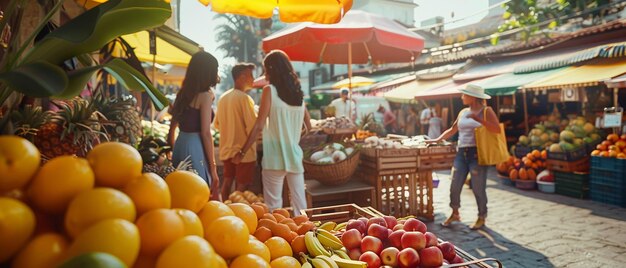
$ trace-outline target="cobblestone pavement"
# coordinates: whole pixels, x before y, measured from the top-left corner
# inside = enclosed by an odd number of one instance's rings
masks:
[[[439,187],[434,190],[435,221],[428,224],[429,229],[445,240],[451,241],[475,257],[491,257],[499,259],[507,267],[626,267],[626,209],[586,200],[581,200],[554,194],[520,190],[514,187],[503,185],[496,176],[494,168],[489,172],[487,193],[489,200],[489,214],[485,228],[474,232],[468,228],[476,220],[477,206],[471,189],[464,187],[461,198],[461,215],[462,223],[457,223],[448,228],[441,227],[440,223],[445,220],[451,211],[449,207],[449,191],[450,179],[449,172],[436,172],[432,177],[440,179]]]

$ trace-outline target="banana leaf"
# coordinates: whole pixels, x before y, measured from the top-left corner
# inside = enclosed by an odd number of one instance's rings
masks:
[[[37,61],[22,65],[6,72],[0,73],[0,79],[5,84],[11,88],[26,95],[33,97],[44,97],[59,94],[65,90],[68,84],[68,78],[66,72],[60,67],[50,63],[41,61]]]

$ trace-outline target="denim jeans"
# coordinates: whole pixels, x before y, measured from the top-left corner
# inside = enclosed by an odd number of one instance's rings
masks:
[[[452,180],[450,188],[450,204],[451,208],[456,209],[460,208],[460,195],[464,184],[467,178],[468,173],[471,174],[471,187],[477,202],[478,210],[478,217],[487,217],[486,175],[488,166],[483,166],[478,164],[477,147],[468,147],[466,148],[458,148],[452,171]]]

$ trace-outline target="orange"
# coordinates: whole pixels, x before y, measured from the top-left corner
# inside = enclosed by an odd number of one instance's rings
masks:
[[[225,260],[220,256],[216,254],[215,253],[214,260],[215,264],[215,268],[228,268],[228,266]]]
[[[0,136],[0,192],[4,192],[20,188],[26,185],[36,173],[40,166],[40,162],[41,158],[40,153],[34,145],[27,140],[17,136]]]
[[[244,221],[235,216],[224,216],[215,220],[209,224],[208,228],[205,228],[205,237],[214,248],[217,253],[225,259],[229,259],[239,255],[247,247],[249,239],[249,231]]]
[[[211,245],[207,241],[200,237],[196,236],[185,236],[177,240],[170,245],[161,253],[156,262],[156,268],[167,268],[190,267],[216,267],[216,254]]]
[[[268,206],[264,203],[260,202],[257,202],[253,204],[258,205],[262,207],[263,207],[264,213],[269,213],[270,211]]]
[[[607,151],[602,151],[600,154],[601,157],[609,157],[609,152]]]
[[[280,237],[273,237],[265,241],[265,245],[269,248],[271,255],[271,260],[274,260],[280,257],[285,256],[292,256],[293,254],[291,246],[286,240]]]
[[[258,218],[253,208],[248,205],[243,204],[239,203],[234,203],[236,204],[230,204],[228,205],[235,214],[235,216],[236,216],[243,220],[246,224],[251,235],[252,234],[253,234],[257,227],[258,222]]]
[[[134,263],[139,253],[140,241],[140,236],[137,227],[132,223],[122,219],[106,219],[90,227],[81,233],[72,243],[65,256],[68,259],[82,254],[92,252],[101,252],[108,253],[120,259],[129,267]]]
[[[290,218],[291,217],[289,212],[285,209],[281,208],[277,209],[276,209],[271,213],[276,213],[280,214],[286,218]]]
[[[272,233],[270,229],[269,229],[265,227],[261,226],[255,231],[254,235],[259,241],[264,242],[271,237],[272,237]]]
[[[265,227],[271,230],[272,230],[277,223],[272,221],[268,219],[262,219],[258,221],[258,226],[257,228],[261,227]]]
[[[32,210],[22,202],[11,198],[1,197],[0,200],[0,237],[2,242],[0,244],[0,263],[2,263],[10,258],[24,245],[28,242],[28,240],[35,230],[35,216]]]
[[[610,134],[607,136],[607,140],[608,140],[614,143],[618,141],[619,141],[620,137],[616,134]]]
[[[174,241],[184,236],[185,234],[185,226],[183,221],[175,211],[170,209],[157,209],[148,212],[139,217],[136,223],[141,239],[141,253],[150,256],[156,256]]]
[[[127,195],[120,191],[110,188],[95,188],[81,193],[74,198],[68,207],[65,217],[65,227],[71,237],[75,237],[81,232],[90,226],[104,219],[115,218],[124,219],[134,223],[136,215],[134,204]]]
[[[137,150],[131,146],[127,144],[119,142],[106,142],[96,145],[87,155],[87,159],[94,171],[97,185],[116,188],[122,188],[131,180],[141,175],[143,164],[141,156]]]
[[[265,212],[264,208],[257,203],[249,205],[252,207],[256,214],[258,219],[261,219],[265,213]]]
[[[301,266],[300,262],[298,260],[291,256],[284,256],[278,258],[274,260],[270,263],[271,268],[300,268]]]
[[[173,209],[178,215],[181,219],[183,223],[184,227],[185,235],[195,235],[200,237],[204,237],[204,233],[202,223],[200,219],[196,214],[189,210],[185,209]]]
[[[306,247],[305,241],[304,239],[304,235],[298,235],[292,240],[290,244],[293,252],[294,254],[305,253],[303,254],[308,254],[308,250]]]
[[[312,230],[315,228],[315,224],[309,221],[308,221],[301,224],[296,232],[298,233],[296,234],[302,235],[307,234],[305,233]]]
[[[68,247],[69,243],[66,238],[59,234],[53,233],[46,233],[38,236],[31,240],[16,256],[13,261],[12,266],[14,268],[36,268],[57,267],[62,257],[62,255]]]
[[[269,262],[271,257],[270,251],[268,247],[262,242],[258,240],[254,239],[249,239],[247,248],[240,254],[253,254],[262,257],[265,261]]]
[[[274,213],[276,212],[272,213],[273,217],[277,220],[275,221],[279,223],[283,220],[287,218],[286,217],[279,213]]]
[[[273,214],[269,213],[265,213],[262,218],[258,218],[261,219],[265,219],[270,220],[274,222],[278,222],[276,218]]]
[[[145,173],[131,180],[122,190],[125,193],[132,199],[136,207],[137,215],[141,215],[146,212],[154,209],[163,208],[169,209],[171,206],[171,200],[169,188],[165,181],[157,175],[153,173]]]
[[[262,258],[256,255],[250,254],[246,254],[238,257],[230,264],[229,268],[248,268],[252,267],[259,268],[271,268],[269,263]]]
[[[295,221],[293,219],[289,218],[286,218],[281,221],[279,222],[285,224],[291,223],[294,223],[295,225]]]
[[[178,170],[171,173],[164,179],[169,187],[171,198],[171,208],[183,208],[188,209],[197,214],[209,200],[210,194],[210,190],[206,182],[199,176],[191,172]]]
[[[82,192],[93,188],[94,184],[94,174],[90,167],[88,162],[84,159],[72,156],[61,156],[52,159],[43,166],[35,176],[29,186],[27,194],[35,207],[46,213],[53,214],[62,214],[75,196]]]
[[[289,227],[291,231],[296,232],[297,232],[298,228],[298,227],[299,226],[294,223],[287,223],[286,225]]]
[[[617,155],[618,160],[619,159],[626,159],[626,153],[622,153],[624,152],[620,153]]]
[[[205,233],[208,232],[208,227],[211,222],[221,217],[226,216],[235,216],[235,214],[230,207],[218,201],[208,201],[204,206],[198,214],[203,226]]]
[[[288,241],[292,241],[290,240],[293,239],[291,234],[291,230],[287,225],[283,224],[276,224],[271,230],[274,236],[278,236],[283,238]]]
[[[304,215],[299,215],[294,217],[293,220],[294,221],[296,225],[300,225],[305,222],[309,220],[308,216],[303,214]]]

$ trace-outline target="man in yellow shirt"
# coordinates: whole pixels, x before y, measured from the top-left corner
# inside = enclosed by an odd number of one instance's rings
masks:
[[[215,121],[215,126],[220,132],[219,157],[224,164],[223,184],[222,185],[221,193],[224,198],[228,198],[232,185],[234,179],[236,182],[236,189],[240,191],[245,191],[252,181],[256,166],[256,146],[254,144],[239,164],[232,163],[231,159],[239,153],[247,140],[248,136],[252,130],[257,116],[254,109],[254,100],[245,92],[251,88],[254,79],[253,72],[255,65],[248,63],[238,63],[232,69],[232,76],[234,80],[234,88],[227,91],[222,95],[217,103],[217,109]]]

